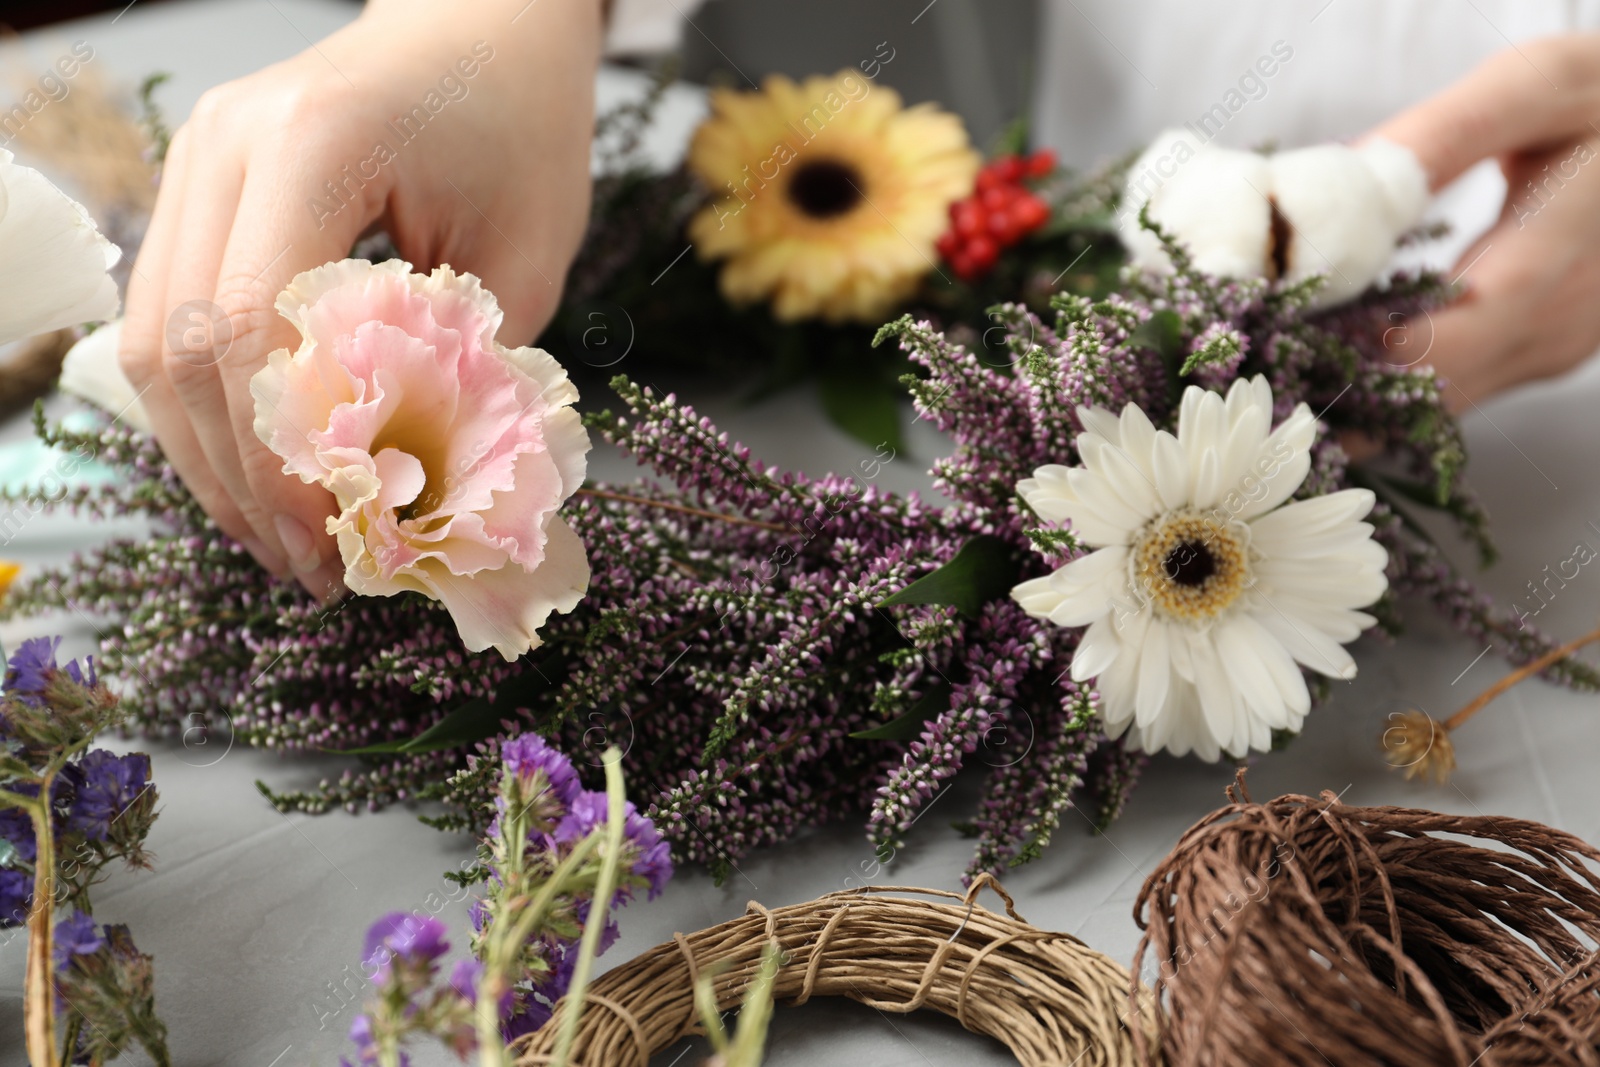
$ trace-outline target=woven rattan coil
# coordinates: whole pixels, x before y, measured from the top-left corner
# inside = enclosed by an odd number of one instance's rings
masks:
[[[1543,1064],[1600,1067],[1600,882],[1595,870],[1600,852],[1567,833],[1518,818],[1445,814],[1415,808],[1344,806],[1332,792],[1250,803],[1239,781],[1225,807],[1193,826],[1145,883],[1135,909],[1148,932],[1135,958],[1136,970],[1147,957],[1164,1009],[1161,1049],[1168,1066],[1358,1065],[1519,1067]]]
[[[800,1005],[813,997],[845,997],[886,1012],[933,1011],[957,1019],[966,1029],[999,1040],[1026,1067],[1117,1067],[1138,1063],[1129,1022],[1128,971],[1070,935],[1039,930],[1022,920],[994,879],[983,875],[964,895],[893,886],[836,893],[802,904],[770,909],[751,902],[744,916],[661,945],[600,977],[589,988],[571,1061],[574,1067],[646,1067],[649,1058],[686,1035],[702,1032],[692,998],[697,976],[711,974],[719,1010],[737,1006],[758,967],[765,944],[775,941],[783,953],[772,995],[780,1002]],[[568,1001],[561,1001],[552,1020],[518,1049],[518,1065],[548,1064]],[[1003,916],[976,904],[979,890],[990,886],[1006,901]],[[1151,1025],[1145,1011],[1133,1023]]]

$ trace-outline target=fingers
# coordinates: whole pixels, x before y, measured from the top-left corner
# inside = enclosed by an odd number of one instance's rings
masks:
[[[228,319],[233,335],[229,354],[217,366],[225,435],[236,447],[236,462],[257,524],[269,526],[300,582],[316,596],[327,600],[342,593],[342,562],[325,524],[336,508],[329,491],[284,473],[282,461],[254,433],[255,403],[249,383],[274,349],[298,346],[298,332],[274,309],[277,296],[299,272],[343,258],[376,209],[374,205],[358,203],[319,224],[306,209],[307,191],[318,187],[313,152],[297,161],[281,156],[262,159],[244,176],[237,216],[218,265],[214,299]],[[321,427],[295,427],[307,435]]]
[[[1452,86],[1390,119],[1369,134],[1409,147],[1417,156],[1436,191],[1479,161],[1571,139],[1600,112],[1600,34],[1574,34],[1530,42],[1496,55]]]
[[[153,216],[130,279],[119,360],[126,375],[140,395],[165,454],[198,503],[227,535],[245,546],[266,569],[282,575],[287,570],[284,559],[254,536],[254,531],[212,467],[171,380],[166,373],[165,357],[168,316],[166,293],[185,201],[189,132],[182,130],[175,136],[163,168],[163,179]]]

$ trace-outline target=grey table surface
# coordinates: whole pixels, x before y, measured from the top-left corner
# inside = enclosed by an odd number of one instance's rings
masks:
[[[284,759],[213,740],[209,745],[155,744],[152,752],[163,811],[151,837],[156,870],[114,875],[95,899],[100,917],[130,925],[139,944],[156,955],[158,996],[178,1064],[277,1067],[336,1063],[360,990],[357,969],[362,932],[374,917],[391,909],[435,908],[451,887],[440,874],[470,856],[470,842],[422,826],[410,810],[316,817],[279,815],[261,799],[254,782],[305,786],[345,766],[338,758]],[[1365,637],[1356,650],[1361,673],[1310,719],[1304,736],[1287,751],[1254,760],[1250,787],[1258,797],[1330,789],[1356,804],[1392,803],[1538,819],[1592,839],[1600,838],[1600,780],[1593,763],[1600,731],[1595,699],[1535,683],[1516,690],[1457,737],[1460,772],[1444,787],[1407,783],[1384,768],[1376,740],[1387,715],[1408,702],[1443,717],[1506,669],[1413,603],[1410,633],[1393,645]],[[1525,585],[1570,556],[1578,541],[1600,546],[1600,485],[1593,472],[1600,450],[1600,364],[1563,380],[1522,390],[1469,413],[1463,421],[1472,453],[1469,475],[1495,519],[1504,559],[1480,580],[1502,602],[1529,595]],[[858,824],[825,827],[746,858],[723,887],[698,870],[681,870],[662,899],[623,912],[621,941],[601,962],[613,965],[671,936],[736,916],[752,898],[774,906],[869,882],[955,888],[971,846],[950,826],[972,811],[981,775],[969,773],[938,798],[891,868],[878,869]],[[1190,823],[1219,804],[1230,766],[1156,759],[1122,819],[1102,837],[1072,815],[1045,857],[1006,879],[1022,913],[1040,926],[1071,931],[1126,964],[1139,938],[1131,907],[1142,880]],[[130,83],[155,68],[175,74],[167,100],[176,119],[206,87],[294,53],[351,17],[353,7],[314,0],[190,0],[147,5],[33,35],[3,61],[44,67],[71,40],[90,40],[104,71]],[[772,1067],[823,1062],[904,1067],[1010,1062],[1003,1049],[943,1019],[887,1015],[856,1005],[816,1002],[775,1016]],[[799,391],[746,407],[725,396],[694,396],[701,409],[767,461],[816,473],[853,465],[862,449],[820,419],[814,397]],[[33,519],[6,552],[30,564],[53,561],[112,532],[63,519]],[[22,939],[0,942],[0,1065],[22,1064]],[[1600,601],[1600,579],[1590,568],[1567,585],[1537,619],[1550,633],[1574,635],[1592,626]],[[881,476],[886,487],[901,491],[927,488],[926,462],[941,453],[937,435],[918,424],[908,449]],[[64,631],[73,653],[93,650],[92,622],[69,616],[0,628],[8,645],[33,632]],[[627,478],[631,468],[616,455],[596,454],[591,469],[596,477]],[[679,137],[699,105],[688,95],[671,106]],[[459,931],[466,922],[465,905],[451,902],[439,913]],[[413,1054],[418,1067],[452,1061],[425,1047]],[[697,1062],[686,1046],[661,1057],[660,1064]],[[25,425],[0,427],[0,442],[26,436]],[[627,79],[608,74],[604,92],[626,92]],[[671,136],[657,148],[670,159]]]

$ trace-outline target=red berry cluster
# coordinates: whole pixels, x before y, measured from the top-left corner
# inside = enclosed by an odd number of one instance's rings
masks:
[[[936,242],[938,252],[962,281],[972,282],[987,273],[997,262],[1001,249],[1011,246],[1049,221],[1050,206],[1023,183],[1025,179],[1039,179],[1051,173],[1057,164],[1054,151],[1041,148],[1025,158],[1011,153],[988,162],[979,172],[973,194],[950,205],[951,227]]]

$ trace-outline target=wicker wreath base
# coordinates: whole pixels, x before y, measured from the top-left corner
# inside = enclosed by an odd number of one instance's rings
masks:
[[[646,1067],[650,1058],[686,1035],[703,1033],[692,997],[698,975],[711,972],[719,1011],[737,1006],[757,971],[765,945],[775,941],[784,953],[772,992],[776,1001],[799,1005],[814,997],[842,996],[885,1012],[933,1011],[957,1019],[967,1030],[997,1039],[1026,1067],[1121,1067],[1138,1063],[1130,1025],[1129,974],[1121,965],[1069,935],[1036,929],[1017,916],[1010,898],[991,877],[981,876],[965,894],[892,886],[836,893],[802,904],[773,909],[751,902],[745,916],[659,946],[602,976],[589,986],[571,1061],[573,1067]],[[516,1051],[518,1065],[548,1064],[568,1001],[557,1004],[554,1018]],[[986,886],[1005,899],[1005,916],[975,905],[976,896]],[[1133,1023],[1155,1033],[1152,1013],[1140,1010]]]

